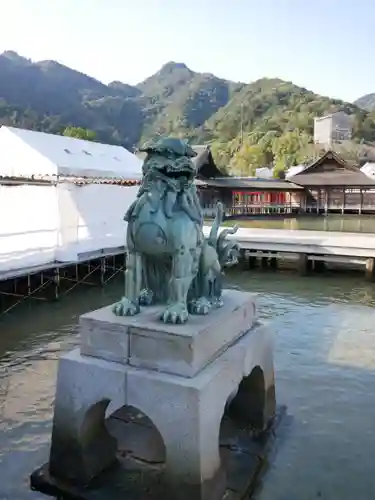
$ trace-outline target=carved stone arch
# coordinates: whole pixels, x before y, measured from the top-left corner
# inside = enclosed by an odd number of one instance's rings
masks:
[[[83,406],[77,413],[73,412],[69,415],[66,411],[55,412],[53,435],[49,466],[51,474],[57,477],[62,477],[78,485],[86,485],[101,472],[115,461],[119,455],[130,455],[136,459],[140,459],[150,463],[165,462],[166,456],[164,441],[162,436],[152,419],[141,410],[129,405],[124,405],[120,407],[113,401],[117,409],[106,417],[106,412],[112,401],[105,397],[93,403]]]
[[[136,459],[140,459],[145,462],[156,463],[163,463],[166,459],[166,449],[164,439],[160,431],[152,418],[141,409],[132,405],[123,405],[108,416],[106,423],[107,428],[111,435],[115,437],[117,442],[117,449],[120,454],[130,455]]]
[[[141,411],[148,414],[161,434],[165,445],[166,455],[165,468],[166,480],[171,488],[190,493],[186,498],[200,498],[201,490],[207,487],[206,480],[210,482],[209,488],[222,492],[224,481],[224,476],[222,472],[219,450],[219,438],[221,415],[217,410],[219,398],[217,394],[208,393],[195,388],[160,384],[154,388],[153,398],[139,397],[139,393],[134,394],[134,402]],[[163,390],[168,387],[168,398]],[[154,404],[158,401],[163,401],[163,404]]]
[[[88,484],[95,476],[116,459],[117,443],[115,438],[109,433],[105,423],[105,413],[110,402],[110,398],[102,398],[94,403],[85,405],[76,413],[72,407],[58,404],[55,409],[49,467],[51,474],[57,477],[62,477],[69,480],[74,484],[83,485]]]
[[[267,426],[266,407],[266,386],[264,373],[261,367],[257,364],[252,370],[249,375],[243,377],[240,383],[236,395],[232,394],[226,406],[226,413],[232,420],[241,425],[246,425],[258,430],[262,430]]]
[[[105,423],[106,411],[111,401],[107,397],[90,406],[84,413],[82,419],[79,431],[79,437],[82,444],[88,443],[96,436],[102,432],[106,430]]]

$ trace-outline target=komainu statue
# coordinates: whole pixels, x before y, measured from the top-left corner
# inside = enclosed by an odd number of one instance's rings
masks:
[[[160,317],[166,323],[186,323],[190,314],[207,315],[212,308],[222,307],[222,268],[237,263],[239,248],[235,241],[226,239],[227,234],[234,234],[238,227],[228,228],[219,233],[219,229],[223,219],[223,206],[218,203],[216,216],[208,238],[203,237],[203,217],[194,180],[196,172],[192,159],[196,154],[193,149],[182,140],[175,138],[164,138],[153,144],[140,150],[147,153],[143,166],[143,178],[137,197],[124,216],[124,220],[128,222],[126,235],[127,261],[125,276],[125,296],[113,306],[113,312],[119,316],[131,316],[139,313],[141,306],[148,306],[154,304],[165,304],[165,308]]]

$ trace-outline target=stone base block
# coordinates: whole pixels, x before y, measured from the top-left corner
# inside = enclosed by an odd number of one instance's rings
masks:
[[[116,451],[105,423],[105,416],[124,406],[136,407],[151,420],[161,435],[166,449],[166,462],[165,475],[176,498],[181,491],[180,486],[195,493],[190,498],[205,500],[220,500],[225,490],[218,479],[222,474],[222,467],[219,451],[219,431],[225,407],[232,413],[234,420],[240,415],[246,425],[263,430],[275,411],[272,337],[267,327],[261,323],[257,323],[193,378],[184,378],[177,375],[153,371],[82,355],[78,348],[61,357],[59,366],[50,458],[50,472],[52,476],[78,484],[85,484],[116,460]],[[92,451],[99,448],[107,450],[90,459]]]
[[[67,500],[96,500],[100,498],[115,500],[125,499],[134,500],[175,500],[172,493],[168,497],[169,487],[165,484],[163,454],[158,451],[160,442],[152,443],[146,439],[148,446],[144,447],[142,433],[154,430],[149,428],[142,419],[133,418],[134,411],[129,408],[123,408],[119,417],[113,415],[108,421],[109,428],[113,430],[119,444],[118,463],[100,475],[95,481],[95,486],[91,488],[80,487],[69,484],[50,475],[47,464],[39,468],[31,474],[30,482],[32,489],[57,498],[61,497]],[[239,430],[227,416],[223,418],[220,434],[220,449],[221,459],[226,476],[226,488],[223,499],[228,500],[246,500],[258,485],[266,468],[267,460],[272,458],[274,440],[279,438],[280,433],[284,436],[290,425],[285,415],[285,408],[279,408],[271,429],[262,435],[262,439],[255,439],[249,429]],[[190,491],[189,499],[199,498]],[[183,488],[188,496],[189,492]],[[217,485],[223,485],[218,481]]]
[[[201,370],[220,355],[225,349],[250,329],[257,320],[257,310],[256,295],[234,290],[225,290],[223,296],[224,306],[205,316],[191,316],[185,325],[166,325],[158,319],[164,306],[145,307],[139,315],[132,317],[116,317],[110,307],[103,308],[81,316],[80,320],[81,354],[148,369],[189,377],[193,377]]]

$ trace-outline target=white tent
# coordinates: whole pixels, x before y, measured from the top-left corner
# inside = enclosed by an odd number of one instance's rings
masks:
[[[111,178],[140,179],[142,175],[142,161],[123,147],[110,145],[63,136],[3,126],[0,130],[0,176],[17,177],[46,176]]]
[[[370,178],[375,179],[375,163],[369,162],[367,163],[360,168],[361,172],[368,176]]]
[[[2,126],[0,130],[0,273],[46,265],[56,261],[71,262],[78,261],[88,254],[104,254],[123,248],[125,231],[123,215],[136,196],[138,185],[118,185],[125,180],[136,181],[141,178],[142,161],[124,148],[71,138]],[[55,180],[43,185],[30,182],[30,178]],[[73,180],[89,178],[85,183],[78,183]],[[99,183],[105,180],[112,179],[110,184]],[[9,183],[9,177],[14,181]]]

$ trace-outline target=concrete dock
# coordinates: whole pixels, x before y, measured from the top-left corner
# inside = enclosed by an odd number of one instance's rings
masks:
[[[313,269],[320,270],[327,264],[334,264],[344,267],[355,267],[362,266],[365,270],[367,278],[371,280],[375,280],[375,234],[368,234],[297,230],[281,230],[250,228],[239,228],[236,234],[227,236],[238,241],[242,249],[243,258],[248,259],[250,268],[254,266],[259,257],[263,267],[272,266],[277,268],[277,260],[295,261],[299,270],[303,274]],[[210,228],[204,227],[205,236],[209,234]]]
[[[238,241],[241,247],[241,258],[250,269],[259,265],[263,268],[277,268],[280,261],[292,262],[302,275],[312,271],[323,271],[325,267],[333,265],[337,268],[362,268],[368,280],[375,281],[375,234],[370,234],[293,230],[282,230],[247,228],[240,228],[235,235],[227,236]],[[9,311],[25,300],[32,299],[42,300],[55,299],[81,284],[102,286],[113,277],[124,270],[124,259],[125,247],[116,247],[80,255],[79,260],[72,262],[54,262],[41,266],[13,269],[0,273],[0,316]],[[211,227],[204,226],[204,233],[207,237]]]

